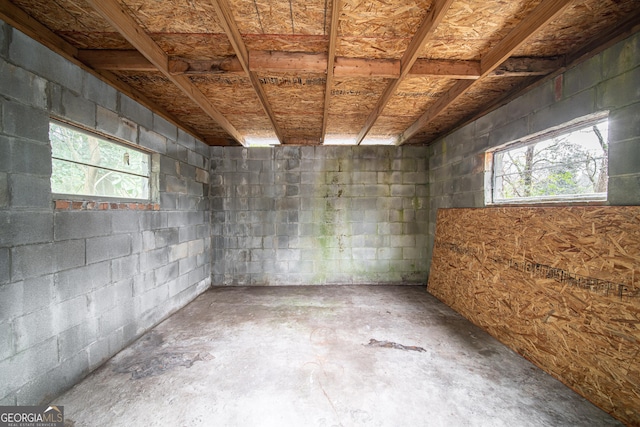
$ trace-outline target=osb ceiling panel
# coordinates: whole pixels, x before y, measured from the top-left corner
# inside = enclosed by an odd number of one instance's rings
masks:
[[[639,0],[588,0],[573,3],[558,19],[551,22],[544,28],[532,36],[530,40],[514,53],[514,56],[541,56],[564,55],[569,54],[576,49],[585,44],[593,37],[615,27],[616,23],[637,12],[640,8]]]
[[[253,138],[278,139],[284,144],[316,144],[339,137],[358,143],[395,140],[399,143],[428,144],[526,88],[529,84],[552,74],[567,63],[594,53],[607,44],[640,29],[640,9],[636,0],[340,0],[230,0],[5,0],[0,17],[70,59],[81,62],[108,81],[173,122],[211,144],[248,144]],[[484,66],[509,68],[509,74],[480,76],[480,60]],[[557,59],[552,69],[533,59]],[[517,68],[501,62],[517,59]],[[540,11],[552,11],[549,18]],[[460,88],[461,95],[450,92]]]
[[[218,25],[216,12],[211,3],[206,1],[174,0],[168,1],[146,0],[119,0],[120,4],[132,14],[148,33],[222,33],[223,29]]]
[[[486,53],[489,48],[498,42],[540,3],[540,0],[511,1],[506,0],[496,1],[457,0],[452,5],[441,24],[437,27],[433,39],[434,45],[427,44],[419,55],[426,58],[479,59]]]
[[[251,1],[233,0],[229,2],[240,32],[244,34],[287,34],[322,35],[326,34],[327,16],[327,10],[331,10],[330,5],[328,9],[325,0],[308,0],[304,2],[291,2],[287,0],[259,0]]]
[[[96,11],[83,0],[59,0],[42,2],[42,0],[17,0],[11,1],[35,19],[53,31],[88,32],[113,32],[113,27],[106,22]]]

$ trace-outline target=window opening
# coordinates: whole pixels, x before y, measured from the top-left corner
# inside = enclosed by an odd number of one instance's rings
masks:
[[[491,201],[495,203],[516,203],[520,202],[606,200],[608,176],[608,119],[600,115],[569,124],[537,136],[517,141],[493,153]]]
[[[52,171],[51,182],[52,192],[57,194],[91,196],[125,199],[150,200],[151,155],[127,145],[116,142],[84,130],[53,120],[50,121],[49,134],[52,150]]]

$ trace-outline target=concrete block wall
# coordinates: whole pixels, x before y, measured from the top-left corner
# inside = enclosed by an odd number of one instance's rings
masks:
[[[636,34],[569,70],[555,79],[546,82],[506,105],[488,114],[438,141],[430,147],[429,156],[430,212],[429,227],[428,256],[430,264],[438,208],[455,207],[485,207],[484,191],[485,187],[484,154],[486,150],[589,114],[609,110],[609,158],[608,205],[640,205],[640,83],[640,35]]]
[[[142,333],[191,300],[210,285],[210,233],[208,204],[209,148],[129,98],[0,21],[0,405],[35,405],[50,399],[108,359]],[[51,115],[71,121],[135,143],[153,151],[159,200],[137,209],[119,205],[101,209],[96,205],[57,200],[50,190],[51,150],[48,138],[48,124]]]
[[[303,285],[381,283],[426,283],[426,250],[429,208],[429,188],[427,184],[427,149],[423,147],[359,147],[320,146],[316,147],[280,147],[268,148],[212,147],[211,170],[211,216],[213,245],[212,280],[216,285]]]

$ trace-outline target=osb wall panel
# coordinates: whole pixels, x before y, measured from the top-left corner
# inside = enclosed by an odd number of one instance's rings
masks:
[[[444,209],[438,211],[435,244],[428,287],[429,292],[510,347],[625,423],[640,426],[640,207],[562,207],[542,208],[513,207],[477,209]]]

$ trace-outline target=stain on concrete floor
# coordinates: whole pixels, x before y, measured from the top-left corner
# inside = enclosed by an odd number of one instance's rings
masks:
[[[65,416],[78,427],[116,425],[172,426],[517,426],[617,426],[621,424],[548,375],[538,369],[429,295],[423,287],[397,286],[328,286],[324,287],[213,288],[154,329],[52,403],[65,406]]]
[[[407,351],[411,351],[426,352],[424,348],[416,346],[407,346],[393,342],[387,341],[379,341],[375,339],[371,339],[367,345],[367,346],[372,347],[390,348],[395,349]]]
[[[169,350],[162,349],[163,340],[161,334],[153,330],[134,343],[130,348],[132,354],[116,359],[113,364],[113,371],[117,373],[131,373],[131,380],[135,380],[156,375],[161,375],[179,366],[189,368],[196,362],[210,360],[214,358],[209,352],[191,352],[189,348],[173,347]]]

